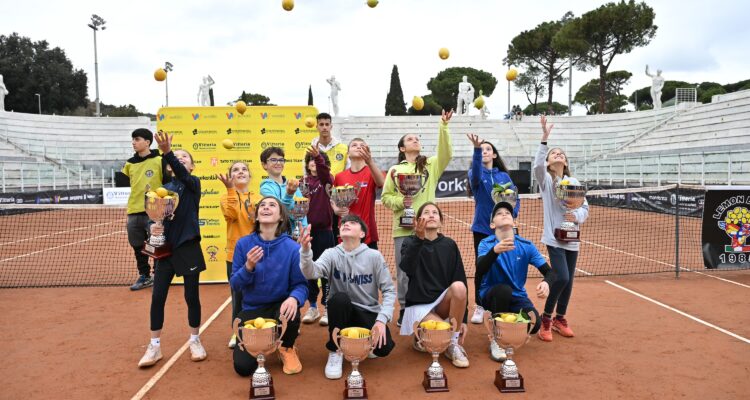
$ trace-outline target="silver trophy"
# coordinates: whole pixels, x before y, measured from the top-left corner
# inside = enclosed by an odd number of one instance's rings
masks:
[[[166,192],[167,195],[160,197],[157,193],[161,188],[155,192],[147,190],[144,204],[146,213],[156,226],[163,227],[163,222],[166,218],[170,220],[174,217],[174,213],[179,203],[179,196],[173,192]],[[166,238],[163,233],[158,235],[152,235],[145,241],[142,253],[156,260],[171,256],[171,244],[166,242]]]
[[[517,322],[507,322],[501,319],[501,314],[492,315],[489,311],[485,311],[485,325],[488,331],[489,340],[497,342],[499,346],[505,350],[507,357],[497,372],[496,370],[495,385],[502,393],[525,392],[523,377],[518,371],[517,365],[512,359],[514,350],[520,348],[528,342],[530,338],[530,330],[533,325],[533,321]]]
[[[452,336],[457,329],[457,323],[455,319],[451,319],[449,326],[442,329],[433,329],[426,327],[422,327],[422,322],[415,322],[413,328],[416,340],[432,355],[433,361],[425,372],[424,370],[423,386],[426,392],[442,392],[449,391],[448,386],[448,380],[443,368],[438,362],[439,356],[450,345]]]
[[[294,227],[292,235],[293,239],[298,239],[301,233],[300,231],[298,222],[302,221],[308,213],[310,204],[308,198],[294,198],[294,205],[290,213],[294,221]]]
[[[332,339],[337,348],[341,351],[345,359],[352,363],[352,373],[346,378],[345,385],[344,397],[346,400],[353,399],[367,399],[367,390],[365,380],[358,370],[358,366],[360,362],[366,359],[375,346],[375,341],[369,329],[352,327],[341,330],[334,328],[331,334]]]
[[[357,186],[346,185],[344,186],[339,186],[331,187],[328,193],[330,198],[337,207],[342,208],[348,208],[352,204],[358,199],[358,195],[361,190],[361,186],[357,185]]]
[[[308,175],[305,173],[302,178],[299,182],[299,186],[298,187],[302,196],[309,199],[311,194],[312,194],[310,187]]]
[[[287,320],[281,317],[281,324],[271,319],[262,319],[264,324],[254,324],[255,320],[247,320],[244,325],[240,327],[241,319],[237,317],[233,322],[233,330],[238,340],[237,346],[242,350],[247,352],[257,359],[258,366],[251,379],[250,395],[250,399],[266,400],[275,398],[273,384],[273,380],[269,372],[264,368],[265,356],[277,350],[280,344],[287,327]],[[272,327],[270,323],[274,323]],[[262,328],[265,324],[266,328]]]
[[[584,205],[587,188],[585,185],[572,185],[569,180],[562,180],[558,179],[555,183],[554,192],[555,196],[559,201],[560,206],[566,213],[570,213]],[[558,241],[565,242],[580,242],[580,229],[576,222],[563,221],[558,228],[555,228],[554,236]]]
[[[413,173],[397,173],[394,169],[391,172],[391,178],[393,181],[397,190],[406,198],[412,198],[417,195],[420,191],[423,191],[429,176],[426,169],[423,174]],[[413,228],[415,225],[415,210],[411,207],[405,207],[402,215],[400,218],[400,227],[409,228]]]

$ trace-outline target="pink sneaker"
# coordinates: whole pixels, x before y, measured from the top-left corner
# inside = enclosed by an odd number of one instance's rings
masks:
[[[556,316],[553,321],[552,326],[552,330],[558,333],[562,336],[570,338],[575,336],[573,331],[568,325],[567,321],[564,317]]]
[[[542,325],[537,335],[540,340],[548,342],[551,342],[553,338],[551,330],[552,326],[552,321],[549,317],[542,316]]]

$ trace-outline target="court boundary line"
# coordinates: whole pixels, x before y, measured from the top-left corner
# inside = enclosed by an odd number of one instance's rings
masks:
[[[185,352],[189,348],[189,339],[171,357],[141,388],[130,400],[139,400],[143,398],[167,372]],[[199,335],[203,333],[211,324],[232,301],[232,297],[230,295],[224,302],[199,329]]]
[[[604,280],[604,282],[619,289],[655,304],[659,306],[683,316],[734,338],[744,342],[750,345],[750,339],[744,337],[735,333],[706,321],[680,310],[654,299],[637,292],[631,289],[627,288],[609,280]]]
[[[29,253],[22,254],[0,260],[0,263],[4,263],[4,262],[27,257],[45,252],[53,250],[90,241],[117,234],[126,233],[126,230],[120,230],[122,231],[117,231],[95,236],[90,238],[80,240],[52,247],[34,251]]]

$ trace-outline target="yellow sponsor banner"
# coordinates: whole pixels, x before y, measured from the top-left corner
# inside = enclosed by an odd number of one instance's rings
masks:
[[[288,178],[302,176],[304,155],[311,142],[318,134],[317,129],[306,127],[304,123],[307,117],[315,118],[318,113],[317,109],[311,106],[285,107],[249,107],[242,116],[233,107],[162,107],[157,114],[157,129],[173,134],[173,149],[187,150],[192,156],[196,167],[192,173],[200,179],[202,192],[199,213],[199,223],[202,239],[201,244],[208,269],[201,274],[201,282],[226,282],[226,224],[219,205],[221,196],[226,193],[225,187],[218,179],[218,174],[227,174],[230,167],[235,161],[243,161],[248,164],[252,177],[250,190],[258,194],[260,182],[268,176],[260,162],[260,152],[269,147],[279,147],[284,149],[286,160],[284,175]],[[227,150],[221,143],[226,139],[230,139],[235,146]]]

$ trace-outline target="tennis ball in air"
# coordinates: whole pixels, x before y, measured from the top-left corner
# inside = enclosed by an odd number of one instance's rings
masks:
[[[165,80],[167,76],[167,72],[163,69],[162,68],[158,68],[154,73],[154,77],[156,81],[163,81]]]
[[[243,115],[246,110],[247,110],[247,106],[245,102],[241,100],[240,100],[235,103],[235,107],[238,113],[242,115]]]
[[[168,195],[168,192],[166,188],[160,187],[155,190],[155,192],[158,197],[162,198]]]
[[[283,9],[287,11],[291,11],[294,7],[294,0],[282,0],[282,5]]]
[[[422,97],[418,96],[414,96],[412,102],[412,107],[416,110],[418,111],[423,109],[424,105],[424,101]]]
[[[446,48],[440,48],[439,51],[439,57],[443,60],[449,58],[450,53],[448,49]]]
[[[226,149],[231,149],[235,146],[234,145],[232,140],[227,138],[222,141],[222,146]]]
[[[506,72],[506,80],[510,81],[514,81],[517,77],[518,73],[519,72],[515,69],[512,68]]]
[[[305,120],[305,126],[309,128],[313,128],[314,127],[316,123],[315,119],[311,117],[307,117]]]
[[[377,0],[367,0],[367,4],[370,8],[374,8],[378,5],[379,1]]]
[[[480,109],[481,109],[484,107],[485,103],[483,96],[479,96],[479,97],[475,99],[474,104],[475,108]]]

